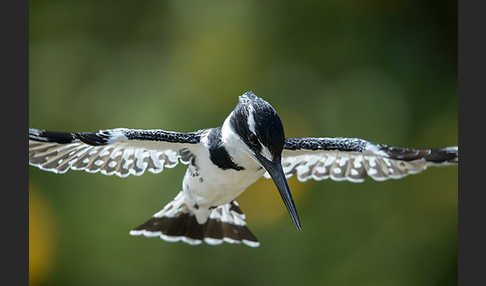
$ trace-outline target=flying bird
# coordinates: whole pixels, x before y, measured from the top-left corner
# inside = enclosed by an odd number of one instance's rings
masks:
[[[255,248],[261,244],[246,225],[246,218],[235,199],[252,184],[262,177],[273,180],[293,223],[301,231],[301,222],[286,179],[295,174],[299,181],[330,179],[340,181],[362,182],[367,176],[379,181],[400,178],[423,171],[430,166],[458,164],[458,146],[435,149],[398,148],[354,138],[286,138],[281,120],[273,107],[267,102],[250,91],[240,96],[238,104],[226,118],[222,126],[185,133],[155,129],[149,130],[118,128],[99,131],[95,133],[81,132],[74,133],[29,129],[29,164],[54,173],[64,173],[70,169],[123,177],[131,175],[141,175],[147,170],[153,173],[160,173],[166,168],[173,168],[180,162],[188,166],[182,182],[182,188],[171,202],[144,223],[129,232],[135,236],[158,237],[171,242],[181,241],[193,245],[204,243],[215,245],[223,243],[241,243]]]

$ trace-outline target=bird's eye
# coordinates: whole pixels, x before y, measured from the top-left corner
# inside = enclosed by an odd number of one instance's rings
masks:
[[[248,137],[249,142],[254,145],[258,145],[259,141],[258,143],[258,139],[256,135],[252,133],[250,133]]]

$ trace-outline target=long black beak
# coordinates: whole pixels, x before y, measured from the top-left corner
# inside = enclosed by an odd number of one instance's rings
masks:
[[[302,230],[300,220],[298,215],[297,210],[292,197],[287,181],[281,165],[281,157],[277,158],[273,161],[271,161],[262,156],[258,154],[256,157],[261,164],[271,176],[276,186],[287,209],[293,222],[296,226],[299,231]]]

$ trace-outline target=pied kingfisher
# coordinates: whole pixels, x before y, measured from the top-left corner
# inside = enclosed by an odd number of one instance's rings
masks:
[[[202,244],[241,243],[253,247],[259,246],[259,242],[246,226],[245,216],[235,199],[246,189],[262,176],[273,179],[294,224],[301,231],[301,223],[286,178],[296,174],[299,181],[331,179],[341,181],[361,182],[368,176],[379,181],[391,178],[396,179],[423,171],[429,166],[458,164],[458,148],[426,149],[398,148],[354,138],[286,138],[281,121],[274,108],[267,102],[250,91],[239,97],[239,102],[223,123],[222,127],[212,128],[187,133],[158,130],[142,130],[121,128],[99,131],[95,133],[75,133],[55,132],[29,128],[29,164],[56,173],[63,173],[70,169],[125,177],[131,174],[140,175],[146,170],[157,174],[165,168],[173,168],[180,161],[188,166],[182,184],[182,189],[171,202],[144,223],[130,231],[130,235],[143,235],[149,237],[159,237],[170,242],[181,241],[193,245]]]

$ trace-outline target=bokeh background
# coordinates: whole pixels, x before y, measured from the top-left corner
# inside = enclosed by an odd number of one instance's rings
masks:
[[[237,96],[249,89],[268,101],[278,110],[288,137],[307,136],[357,137],[398,146],[433,147],[457,145],[457,1],[350,1],[83,1],[37,0],[30,2],[30,90],[29,105],[30,127],[61,131],[91,131],[119,127],[189,131],[220,125],[237,102]],[[433,168],[405,179],[380,182],[369,180],[361,184],[328,181],[299,183],[293,178],[290,182],[303,223],[303,232],[296,232],[272,182],[262,179],[246,191],[238,201],[247,215],[249,227],[261,241],[262,247],[254,249],[239,245],[202,246],[168,243],[156,238],[130,237],[128,231],[143,222],[173,198],[180,188],[184,167],[178,166],[159,175],[132,176],[124,179],[74,171],[59,175],[30,167],[30,233],[29,261],[31,285],[279,285],[457,285],[457,167]]]

